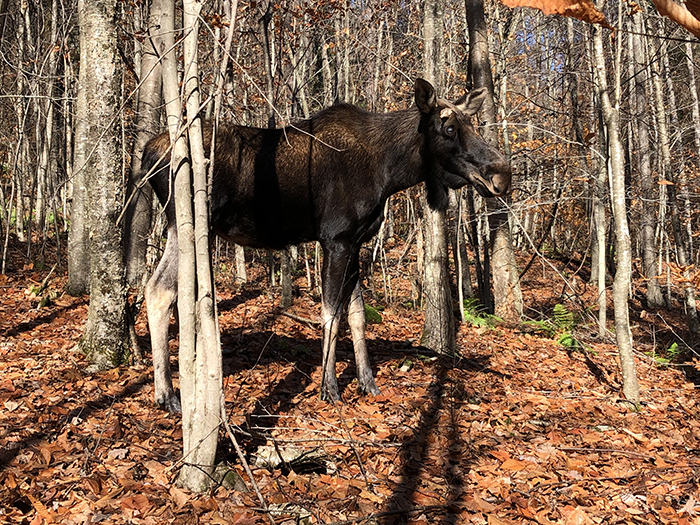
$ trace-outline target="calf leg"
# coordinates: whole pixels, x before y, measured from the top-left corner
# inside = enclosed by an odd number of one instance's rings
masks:
[[[359,391],[364,394],[378,395],[380,392],[375,382],[368,354],[366,339],[365,312],[360,280],[358,278],[355,286],[352,292],[348,309],[348,320],[352,336],[353,342]]]
[[[358,258],[356,252],[349,244],[336,242],[323,244],[324,256],[322,274],[322,286],[323,348],[321,397],[333,401],[340,400],[336,371],[336,347],[341,314],[346,308],[353,289],[358,280]]]
[[[178,270],[177,235],[176,226],[168,227],[168,238],[163,256],[153,275],[149,280],[146,286],[145,291],[154,367],[154,391],[155,402],[172,413],[181,411],[180,402],[173,389],[169,358],[168,333],[171,312],[177,297],[177,274]]]

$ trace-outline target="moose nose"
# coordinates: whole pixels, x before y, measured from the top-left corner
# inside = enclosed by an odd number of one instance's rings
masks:
[[[507,193],[511,184],[511,169],[509,163],[504,159],[502,161],[493,166],[492,177],[491,176],[493,188],[497,195],[503,195]]]

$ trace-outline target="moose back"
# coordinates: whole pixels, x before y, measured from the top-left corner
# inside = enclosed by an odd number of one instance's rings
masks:
[[[304,121],[278,130],[238,126],[225,127],[217,131],[211,199],[211,230],[225,239],[246,246],[279,249],[306,241],[319,241],[323,249],[322,282],[323,361],[321,396],[335,400],[340,398],[335,368],[335,350],[341,313],[347,311],[353,342],[359,391],[378,394],[365,342],[365,316],[359,276],[359,251],[362,244],[376,234],[381,224],[385,202],[393,194],[425,181],[429,206],[443,210],[447,205],[449,188],[456,189],[470,183],[485,197],[500,196],[509,190],[511,169],[502,154],[482,140],[470,122],[486,96],[485,89],[473,90],[454,102],[438,99],[431,84],[419,78],[415,84],[415,105],[411,109],[380,114],[367,112],[352,105],[337,104]],[[177,297],[177,232],[169,159],[170,139],[166,132],[152,139],[144,149],[140,177],[147,177],[164,209],[168,224],[168,238],[163,256],[145,290],[152,344],[156,402],[171,411],[180,411],[180,403],[173,389],[169,365],[168,330],[170,314]],[[210,130],[204,139],[211,140]]]

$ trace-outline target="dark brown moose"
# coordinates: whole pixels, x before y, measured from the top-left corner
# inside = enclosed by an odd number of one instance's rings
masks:
[[[226,127],[217,133],[211,203],[211,230],[225,239],[246,246],[278,249],[307,241],[320,241],[324,255],[322,274],[323,367],[321,393],[324,398],[339,400],[335,350],[341,313],[346,309],[353,341],[359,390],[364,393],[378,394],[365,342],[365,316],[359,276],[359,251],[362,244],[376,234],[382,221],[385,202],[391,195],[425,181],[428,201],[432,208],[444,209],[448,202],[447,188],[457,189],[470,182],[485,197],[502,196],[510,189],[510,168],[501,153],[483,141],[471,125],[471,118],[480,108],[487,93],[484,89],[473,90],[454,102],[438,99],[432,84],[419,78],[415,85],[415,108],[382,114],[367,112],[352,105],[337,104],[304,121],[280,130],[235,126]],[[169,368],[168,323],[177,292],[177,232],[168,154],[169,140],[165,133],[149,141],[143,155],[141,177],[152,171],[150,182],[165,211],[168,223],[168,241],[161,261],[147,285],[145,294],[152,342],[156,402],[172,412],[181,410],[179,400],[174,392]]]

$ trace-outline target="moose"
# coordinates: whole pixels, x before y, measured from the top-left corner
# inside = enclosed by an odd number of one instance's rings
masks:
[[[341,315],[346,310],[353,343],[359,392],[378,395],[365,340],[365,315],[359,273],[359,248],[379,231],[387,198],[396,193],[425,181],[428,204],[435,209],[446,209],[449,189],[457,189],[470,182],[483,197],[502,196],[510,189],[510,167],[501,153],[482,139],[471,125],[472,116],[479,110],[487,94],[484,88],[473,90],[453,102],[437,98],[434,87],[422,78],[415,81],[415,106],[405,110],[380,114],[368,112],[352,105],[338,103],[297,124],[275,130],[233,125],[218,130],[214,149],[215,167],[211,188],[211,231],[227,240],[244,246],[277,249],[308,241],[319,241],[323,249],[322,280],[322,370],[321,397],[335,401],[339,399],[335,351]],[[173,389],[169,365],[168,336],[169,318],[177,297],[178,242],[169,155],[170,140],[166,132],[150,140],[143,153],[140,177],[148,177],[167,219],[167,241],[163,256],[145,289],[154,364],[155,401],[170,412],[180,411],[180,402]],[[205,132],[205,142],[211,139],[211,132]]]

